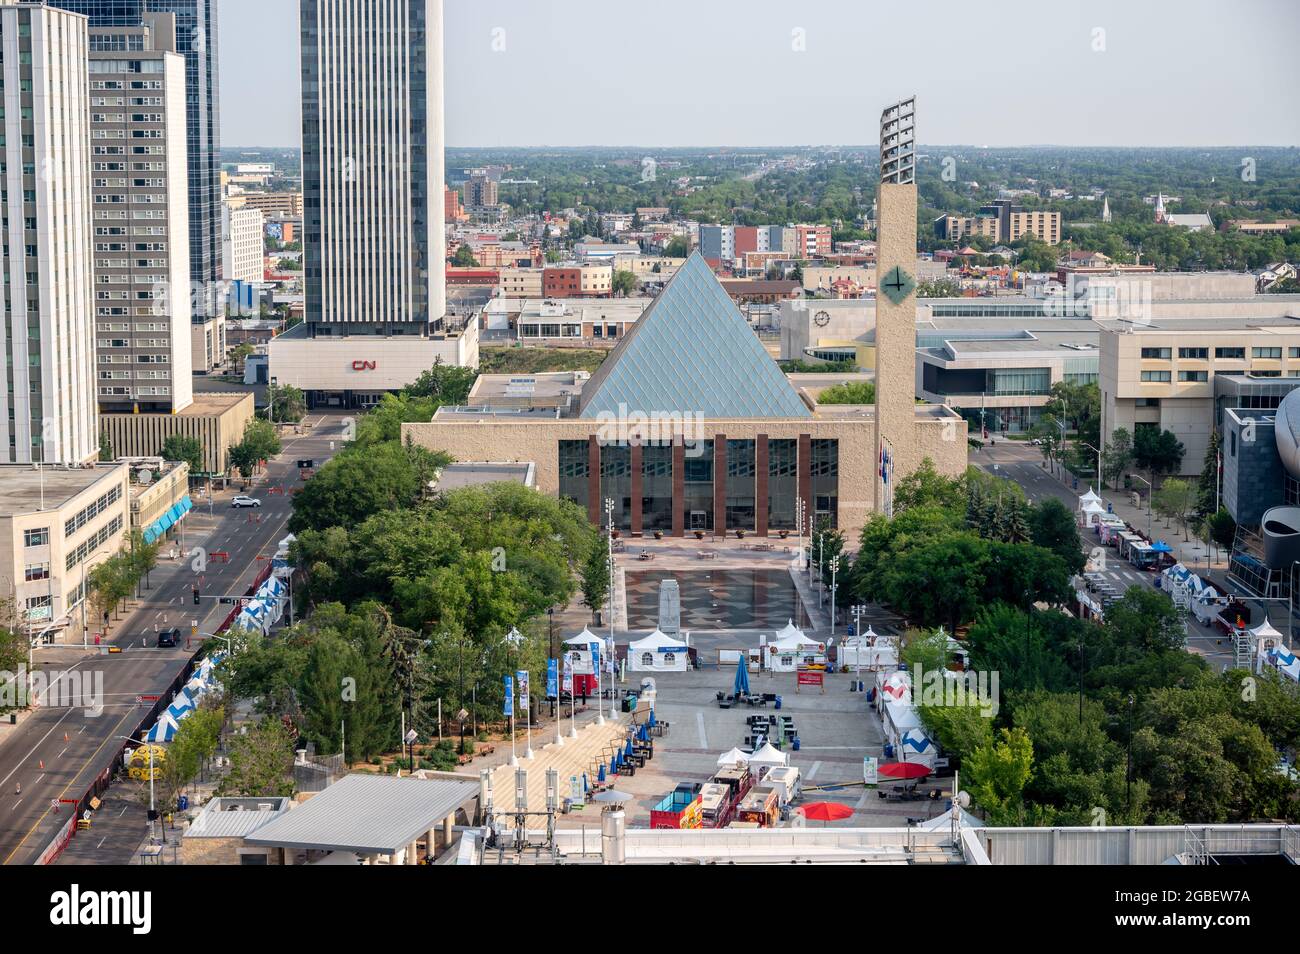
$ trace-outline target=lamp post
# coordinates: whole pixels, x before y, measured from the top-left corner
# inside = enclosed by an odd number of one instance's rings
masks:
[[[145,741],[141,744],[148,746],[149,768],[149,829],[151,840],[155,835],[154,825],[157,815],[155,801],[153,743],[149,742],[146,735]],[[132,737],[119,735],[115,737],[132,743],[138,742]],[[162,835],[165,842],[165,828]]]
[[[1063,459],[1066,437],[1066,426],[1064,421],[1057,420],[1056,423],[1060,430],[1061,434],[1061,439],[1057,454],[1057,462],[1058,472],[1064,481],[1064,474]]]
[[[1078,441],[1080,445],[1094,451],[1097,456],[1097,474],[1098,490],[1104,489],[1104,482],[1102,474],[1102,453],[1099,448],[1085,441]]]
[[[835,631],[836,621],[837,574],[840,561],[838,555],[831,559],[830,565],[832,577],[831,590],[831,629],[832,635]]]
[[[548,622],[548,660],[556,658],[555,652],[554,607],[547,608]],[[551,700],[550,705],[551,716],[558,719],[556,714],[558,702],[559,689],[558,678],[559,680],[558,664],[557,660],[557,675],[556,696]]]
[[[615,570],[612,546],[613,538],[613,524],[612,519],[614,504],[613,498],[605,498],[605,507],[607,522],[607,555],[609,571],[608,603],[610,640],[612,643],[614,628],[614,600]],[[598,679],[598,711],[597,724],[603,725],[605,721],[603,699],[604,646],[602,646],[595,659]]]
[[[1131,475],[1148,486],[1148,529],[1147,536],[1150,540],[1152,528],[1152,508],[1154,489],[1152,483],[1147,479],[1136,474]]]

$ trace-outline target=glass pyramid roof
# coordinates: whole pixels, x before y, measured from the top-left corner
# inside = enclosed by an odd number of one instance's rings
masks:
[[[698,251],[687,260],[582,389],[580,418],[633,413],[698,415],[708,418],[808,418],[812,414],[772,359]]]

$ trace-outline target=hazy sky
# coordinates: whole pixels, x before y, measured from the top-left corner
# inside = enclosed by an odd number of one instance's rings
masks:
[[[1292,145],[1300,143],[1299,83],[1294,43],[1300,29],[1298,0],[1001,0],[979,3],[955,0],[528,0],[445,0],[446,126],[448,146],[557,145],[752,145],[873,143],[881,106],[912,91],[918,95],[918,140],[934,144],[1191,145]],[[279,146],[299,144],[298,0],[220,0],[221,112],[223,145]]]

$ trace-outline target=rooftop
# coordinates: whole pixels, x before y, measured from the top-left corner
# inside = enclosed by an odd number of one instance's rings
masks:
[[[185,832],[184,838],[244,838],[288,810],[290,799],[279,797],[245,798],[241,797],[219,797],[210,800]]]
[[[332,784],[292,811],[282,814],[245,839],[248,844],[302,849],[353,851],[358,853],[393,855],[409,846],[467,803],[479,797],[479,780],[400,778],[353,773]]]
[[[126,481],[128,472],[126,465],[113,463],[82,467],[65,468],[59,465],[0,464],[0,514],[11,515],[57,510],[77,496],[102,481],[106,489],[115,480]]]
[[[442,469],[434,484],[436,490],[444,491],[499,482],[519,483],[525,486],[533,486],[535,480],[533,464],[528,463],[466,462],[453,463]]]

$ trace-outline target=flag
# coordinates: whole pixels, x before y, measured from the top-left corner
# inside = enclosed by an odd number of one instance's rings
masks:
[[[526,708],[528,704],[527,701],[529,697],[529,672],[521,670],[516,672],[516,678],[521,708]]]
[[[503,676],[504,691],[503,714],[507,716],[513,716],[514,712],[514,691],[513,680],[510,675]]]
[[[547,660],[546,694],[547,698],[558,698],[558,661],[552,658]]]
[[[566,656],[563,663],[563,673],[561,687],[563,691],[572,693],[573,687],[573,673],[570,661]]]

